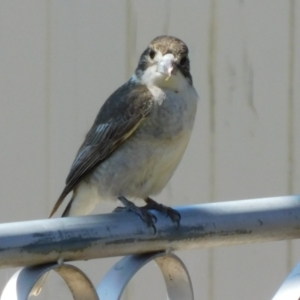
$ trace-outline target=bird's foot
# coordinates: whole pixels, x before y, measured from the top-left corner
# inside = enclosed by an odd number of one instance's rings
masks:
[[[152,227],[154,230],[155,233],[156,231],[156,229],[154,225],[156,223],[157,219],[155,215],[154,216],[151,212],[150,213],[146,207],[139,207],[137,206],[132,202],[126,199],[125,197],[121,196],[117,198],[123,203],[124,207],[117,207],[114,211],[114,212],[118,212],[129,211],[133,212],[139,216],[147,225],[148,227]]]
[[[178,228],[180,224],[181,215],[175,210],[170,207],[158,203],[152,199],[148,197],[145,201],[147,203],[143,208],[148,209],[146,210],[151,209],[164,213],[166,216],[166,217],[170,217],[171,220],[176,224]]]

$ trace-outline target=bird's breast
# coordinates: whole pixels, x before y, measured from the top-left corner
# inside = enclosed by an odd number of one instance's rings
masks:
[[[107,159],[96,169],[92,175],[92,179],[98,186],[100,194],[104,197],[111,198],[119,195],[123,195],[127,197],[142,198],[159,193],[164,187],[170,179],[181,159],[188,143],[194,122],[198,96],[189,91],[185,93],[177,93],[168,91],[162,91],[163,101],[156,101],[153,109],[151,112],[132,135]]]
[[[197,107],[197,103],[198,97],[193,87],[188,87],[182,91],[163,90],[156,87],[157,88],[150,89],[154,97],[154,107],[152,111],[146,119],[140,129],[142,134],[148,134],[154,138],[163,140],[172,139],[176,139],[177,136],[185,132],[185,131],[190,132],[193,126]]]

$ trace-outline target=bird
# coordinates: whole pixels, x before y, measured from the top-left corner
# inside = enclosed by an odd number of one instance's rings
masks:
[[[107,200],[119,200],[124,207],[117,207],[115,212],[131,211],[141,218],[144,222],[156,232],[155,226],[156,218],[150,210],[160,211],[169,217],[178,227],[180,223],[180,215],[175,209],[156,202],[152,197],[160,193],[170,180],[181,160],[190,139],[195,119],[199,97],[194,87],[190,69],[189,51],[187,45],[181,40],[173,36],[163,35],[153,39],[141,55],[136,70],[129,80],[115,91],[104,103],[77,153],[66,180],[66,184],[51,212],[50,217],[53,216],[69,193],[73,193],[61,217],[85,215],[89,214],[99,202]],[[39,295],[49,275],[49,271],[39,279],[31,291],[31,295]],[[136,206],[131,200],[140,199],[145,201],[145,205],[141,207]]]
[[[152,197],[160,193],[169,181],[182,158],[189,141],[194,124],[199,97],[194,87],[190,69],[189,49],[183,41],[173,36],[163,35],[153,39],[141,55],[136,70],[129,80],[115,91],[104,103],[78,151],[66,180],[66,184],[50,215],[51,218],[68,194],[72,192],[72,196],[61,217],[84,215],[89,214],[99,202],[107,200],[119,200],[124,207],[118,207],[115,211],[131,211],[138,215],[147,225],[154,227],[156,218],[149,210],[161,211],[179,226],[180,220],[180,214],[175,210],[167,206],[157,203]],[[139,207],[128,199],[140,199],[145,201],[145,206]]]

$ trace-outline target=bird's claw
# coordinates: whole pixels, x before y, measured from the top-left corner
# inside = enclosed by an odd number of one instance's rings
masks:
[[[119,198],[124,205],[124,207],[118,207],[113,211],[116,212],[120,212],[129,211],[133,212],[139,216],[142,220],[143,222],[147,224],[148,227],[152,227],[154,230],[154,235],[156,232],[156,228],[154,224],[157,222],[157,218],[154,214],[149,211],[144,207],[139,207],[137,206],[132,202],[122,197],[122,199]]]
[[[156,233],[156,228],[154,224],[157,222],[157,217],[152,213],[148,210],[155,210],[163,213],[172,220],[173,223],[175,223],[177,228],[179,228],[180,224],[181,217],[179,213],[179,212],[172,208],[158,203],[150,198],[145,199],[146,205],[142,207],[138,207],[132,202],[121,196],[121,197],[117,198],[123,203],[124,207],[118,207],[113,211],[116,212],[131,211],[138,215],[148,227],[152,227],[154,229],[154,233]]]
[[[148,198],[145,200],[147,204],[142,208],[148,209],[152,209],[163,213],[172,220],[173,223],[176,223],[177,227],[177,229],[180,225],[181,216],[179,213],[179,212],[172,208],[158,203],[150,198]]]
[[[154,225],[157,221],[157,220],[156,216],[146,209],[145,209],[142,207],[135,207],[138,209],[134,212],[139,215],[142,220],[146,223],[148,227],[152,227],[154,229],[154,233],[156,233],[156,229]]]
[[[175,210],[169,207],[165,207],[167,208],[166,213],[166,217],[170,217],[170,218],[174,224],[175,222],[177,226],[177,229],[180,225],[181,216],[178,211]]]

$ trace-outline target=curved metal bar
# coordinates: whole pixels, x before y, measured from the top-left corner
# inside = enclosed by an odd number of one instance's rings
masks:
[[[60,264],[56,263],[24,268],[16,272],[11,278],[5,287],[3,292],[1,296],[1,300],[27,300],[34,286],[41,277],[47,273],[52,270],[56,271],[64,280],[68,286],[75,300],[83,300],[87,299],[92,300],[99,300],[98,296],[93,285],[86,275],[81,270],[74,266],[66,264]]]
[[[167,289],[169,300],[178,300],[182,299],[189,300],[193,300],[194,298],[193,290],[191,280],[188,271],[185,266],[183,262],[178,257],[173,254],[170,254],[166,256],[157,257],[155,260],[161,270],[164,277]]]
[[[288,276],[279,289],[276,294],[272,299],[273,300],[277,300],[296,299],[300,300],[300,263],[297,264],[297,265]]]
[[[138,255],[130,255],[123,258],[111,268],[97,288],[98,295],[101,300],[119,300],[125,288],[134,275],[145,265],[154,259],[162,271],[166,283],[169,300],[192,300],[194,299],[192,286],[189,274],[183,262],[176,255],[163,252],[157,252],[153,253]]]

